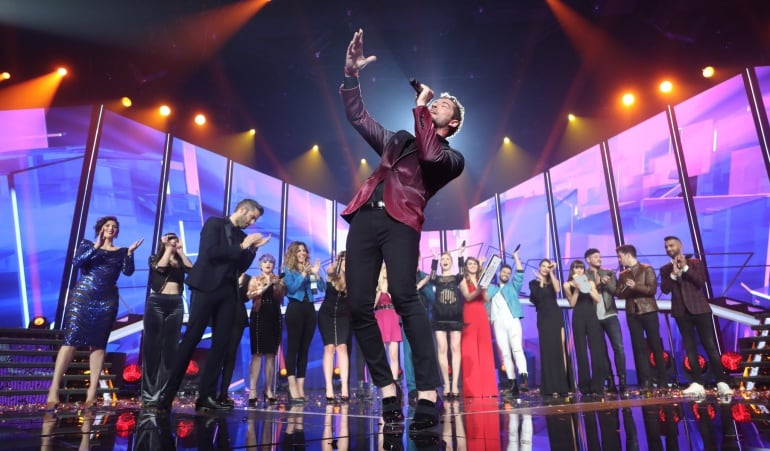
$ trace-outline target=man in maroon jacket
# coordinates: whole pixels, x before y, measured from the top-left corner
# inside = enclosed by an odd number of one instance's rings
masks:
[[[464,167],[464,160],[461,154],[449,146],[447,138],[460,130],[464,109],[455,97],[444,94],[430,104],[435,94],[427,85],[422,85],[413,109],[414,135],[405,130],[395,132],[386,129],[369,115],[364,106],[358,81],[358,72],[377,57],[363,55],[363,30],[358,30],[353,37],[346,52],[345,77],[340,92],[348,120],[381,158],[379,165],[350,202],[342,215],[350,224],[347,240],[347,286],[351,307],[354,333],[369,367],[373,383],[382,389],[382,414],[386,424],[404,420],[400,393],[390,371],[381,335],[372,310],[379,272],[383,259],[387,266],[390,294],[412,348],[418,400],[410,430],[428,429],[438,423],[436,387],[440,385],[436,354],[429,319],[419,300],[414,280],[414,269],[418,264],[420,234],[427,202],[438,190],[460,175]]]
[[[696,339],[696,330],[709,359],[709,366],[717,381],[718,392],[721,397],[732,397],[733,392],[728,383],[729,377],[723,369],[719,352],[717,348],[711,307],[704,292],[706,276],[702,263],[697,259],[685,257],[682,253],[682,244],[679,238],[667,235],[664,239],[666,253],[673,260],[660,268],[661,292],[671,294],[671,312],[676,321],[681,334],[692,371],[692,383],[682,394],[699,397],[705,397],[704,379],[698,363],[698,351]]]

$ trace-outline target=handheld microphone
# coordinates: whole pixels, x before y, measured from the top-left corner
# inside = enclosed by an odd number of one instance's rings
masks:
[[[522,244],[518,244],[515,248],[513,252],[514,253],[515,253],[520,249],[521,245]]]
[[[410,85],[411,85],[417,94],[421,93],[422,89],[422,84],[415,79],[414,77],[410,77],[409,80]]]
[[[339,275],[341,273],[341,269],[342,259],[340,259],[338,258],[334,271],[335,275]]]

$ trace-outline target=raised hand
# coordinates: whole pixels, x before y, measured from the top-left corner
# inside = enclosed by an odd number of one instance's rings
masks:
[[[136,249],[143,243],[144,239],[142,238],[140,238],[140,239],[134,242],[128,249],[128,254],[131,255],[132,255],[135,249]]]
[[[360,70],[370,63],[376,61],[377,57],[372,55],[365,57],[363,53],[363,30],[361,29],[355,32],[348,46],[345,61],[345,70],[346,74],[356,76]]]

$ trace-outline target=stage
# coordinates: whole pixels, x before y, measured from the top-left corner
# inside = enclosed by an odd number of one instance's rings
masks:
[[[406,424],[383,429],[378,412],[379,400],[376,390],[357,391],[348,403],[327,403],[322,392],[312,392],[306,405],[287,405],[285,393],[279,393],[278,403],[269,405],[261,401],[256,409],[246,407],[245,393],[233,393],[237,406],[231,412],[213,415],[196,415],[192,396],[178,399],[170,416],[163,417],[131,400],[120,400],[88,411],[76,403],[65,405],[63,409],[45,412],[41,405],[4,406],[0,416],[0,434],[4,449],[26,450],[31,449],[124,449],[128,450],[191,449],[450,449],[488,450],[495,449],[573,450],[734,449],[770,446],[766,392],[738,393],[731,399],[718,399],[714,389],[709,390],[707,399],[697,400],[683,398],[679,389],[644,394],[632,389],[628,397],[608,396],[587,399],[542,397],[534,390],[517,399],[466,399],[444,403],[441,421],[434,429],[411,436],[408,428],[413,409],[405,405]]]

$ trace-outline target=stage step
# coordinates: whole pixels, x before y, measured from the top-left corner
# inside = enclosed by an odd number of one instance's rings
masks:
[[[14,329],[0,328],[0,405],[14,405],[19,403],[40,404],[45,403],[55,364],[56,357],[64,339],[64,331],[43,329]],[[64,402],[85,400],[89,379],[89,349],[79,348],[75,352],[59,391],[59,397]],[[106,393],[117,393],[120,388],[115,386],[118,381],[117,375],[102,371],[97,392],[100,397]],[[103,369],[112,369],[112,363],[108,360],[103,363]],[[122,365],[118,364],[119,372]]]

